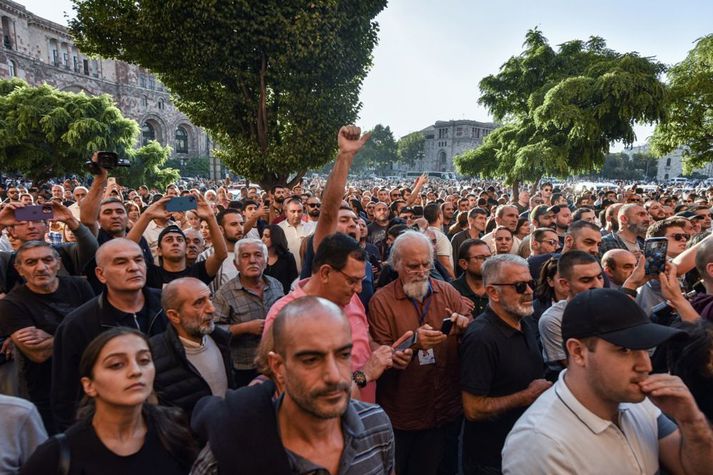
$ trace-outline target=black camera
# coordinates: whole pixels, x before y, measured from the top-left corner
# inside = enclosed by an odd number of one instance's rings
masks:
[[[85,164],[92,175],[97,175],[101,173],[101,168],[109,170],[119,167],[130,167],[130,162],[126,159],[119,159],[118,154],[113,152],[100,151],[102,152],[97,152],[97,161],[95,162],[88,160]]]

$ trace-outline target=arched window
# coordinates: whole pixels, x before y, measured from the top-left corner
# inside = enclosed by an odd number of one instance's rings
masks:
[[[8,63],[8,73],[9,77],[16,77],[17,75],[17,69],[16,64],[13,60],[9,60]]]
[[[666,166],[670,166],[671,164],[671,159],[669,156],[666,161]]]
[[[179,153],[188,153],[188,135],[185,129],[179,126],[176,130],[175,134],[175,138],[176,152]]]
[[[146,96],[142,96],[142,106],[144,107],[148,107],[148,97]]]
[[[159,99],[157,103],[158,108],[159,110],[163,110],[165,105],[163,99]]]
[[[155,131],[153,127],[149,122],[145,122],[142,127],[141,132],[142,130],[142,145],[146,145],[149,141],[156,140]]]
[[[1,25],[3,33],[3,46],[8,49],[13,49],[13,35],[11,34],[10,19],[6,16],[1,17]]]

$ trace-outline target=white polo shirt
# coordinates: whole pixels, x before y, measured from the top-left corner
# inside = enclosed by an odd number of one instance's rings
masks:
[[[305,226],[305,223],[300,222],[297,227],[290,225],[286,219],[277,224],[282,228],[285,234],[288,246],[288,249],[294,256],[298,271],[301,271],[301,260],[300,249],[302,241],[305,238],[313,231],[313,226]]]
[[[507,438],[502,453],[502,474],[581,474],[588,473],[653,475],[659,472],[659,440],[675,431],[676,425],[647,399],[640,403],[621,403],[619,410],[619,426],[599,417],[583,406],[569,390],[564,380],[567,369],[560,373],[558,381],[532,404],[516,423]]]

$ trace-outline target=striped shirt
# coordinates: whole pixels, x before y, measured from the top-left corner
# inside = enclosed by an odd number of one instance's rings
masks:
[[[213,280],[209,285],[210,290],[212,295],[216,295],[217,291],[226,283],[237,276],[238,272],[235,263],[235,255],[233,251],[228,251],[227,256],[221,264],[220,267]],[[198,255],[196,262],[204,261],[215,253],[215,247],[210,247]]]
[[[257,295],[251,290],[244,288],[238,275],[224,284],[214,296],[213,303],[215,307],[214,322],[229,332],[228,327],[233,324],[248,322],[257,319],[265,319],[268,312],[273,304],[283,296],[283,285],[276,279],[269,276],[263,275],[264,286],[262,296]],[[261,335],[243,334],[231,338],[231,357],[234,368],[241,370],[255,368],[254,360]]]
[[[342,416],[342,431],[344,438],[344,446],[340,460],[338,475],[375,475],[392,473],[394,468],[394,437],[392,427],[388,417],[380,406],[353,400],[349,404],[346,411]],[[330,475],[328,470],[285,448],[292,474],[297,475]],[[218,464],[207,444],[199,455],[192,468],[191,475],[215,475],[219,473]],[[277,411],[283,398],[280,397],[275,403]],[[222,467],[222,472],[229,473],[231,467]]]

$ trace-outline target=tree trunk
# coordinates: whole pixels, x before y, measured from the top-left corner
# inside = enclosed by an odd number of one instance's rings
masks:
[[[510,201],[513,203],[517,203],[519,199],[519,190],[520,182],[519,180],[515,180],[512,186],[512,191],[513,193]]]

